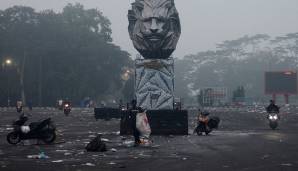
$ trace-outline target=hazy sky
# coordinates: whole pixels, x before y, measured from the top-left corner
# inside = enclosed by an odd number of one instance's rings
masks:
[[[202,51],[215,48],[216,44],[226,40],[236,39],[247,34],[250,35],[261,33],[265,33],[274,36],[281,35],[292,32],[298,32],[298,0],[175,0],[176,6],[178,10],[182,27],[182,32],[180,40],[178,43],[177,49],[174,53],[174,57],[182,57],[188,54],[193,54]],[[38,10],[47,9],[54,9],[59,12],[67,3],[73,3],[78,2],[82,4],[87,8],[96,8],[100,10],[109,18],[112,23],[113,38],[114,42],[124,50],[126,50],[134,56],[138,53],[134,48],[129,38],[127,29],[128,21],[126,15],[131,3],[135,0],[0,0],[0,10],[15,5],[23,5],[30,6]]]

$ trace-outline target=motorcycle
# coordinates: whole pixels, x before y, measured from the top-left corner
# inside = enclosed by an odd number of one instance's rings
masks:
[[[279,118],[278,113],[274,112],[270,113],[268,113],[268,117],[269,123],[270,128],[274,130],[278,127],[278,122]]]
[[[65,103],[63,106],[63,110],[65,115],[68,116],[71,111],[71,107],[70,103]]]
[[[56,128],[51,118],[46,119],[40,122],[33,122],[29,124],[29,127],[24,125],[28,119],[23,113],[19,118],[19,119],[13,122],[13,131],[11,132],[7,135],[7,139],[8,143],[15,145],[19,143],[21,140],[34,139],[39,139],[46,143],[47,144],[53,143],[55,141],[56,137]]]
[[[213,116],[211,117],[205,122],[199,122],[198,125],[194,131],[198,135],[202,135],[204,132],[206,136],[207,135],[211,132],[214,130],[212,129],[217,129],[220,121],[221,120],[217,117]]]

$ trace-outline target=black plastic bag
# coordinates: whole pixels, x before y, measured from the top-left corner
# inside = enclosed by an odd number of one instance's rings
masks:
[[[85,148],[87,151],[92,152],[103,152],[107,151],[106,144],[102,141],[101,140],[101,135],[98,135],[98,136],[93,139],[93,140],[89,142]]]
[[[208,122],[208,127],[212,129],[217,129],[220,122],[220,121],[219,117],[217,117],[213,116],[215,117],[210,117],[209,121]]]

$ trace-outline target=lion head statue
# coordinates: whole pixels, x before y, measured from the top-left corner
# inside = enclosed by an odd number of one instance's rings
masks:
[[[128,16],[129,24],[128,28],[129,34],[134,46],[145,59],[165,59],[169,58],[172,53],[175,49],[181,33],[181,29],[179,17],[178,13],[175,7],[174,0],[136,0],[132,5],[132,9],[128,11]]]

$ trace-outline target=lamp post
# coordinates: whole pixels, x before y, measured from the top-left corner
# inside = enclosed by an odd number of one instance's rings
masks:
[[[12,65],[12,60],[10,59],[6,59],[4,62],[5,70],[6,68],[7,82],[7,107],[10,107],[10,93],[9,80],[8,67]]]
[[[125,68],[125,69],[121,76],[122,80],[125,81],[129,80],[130,76],[132,73],[132,72],[129,68]]]

